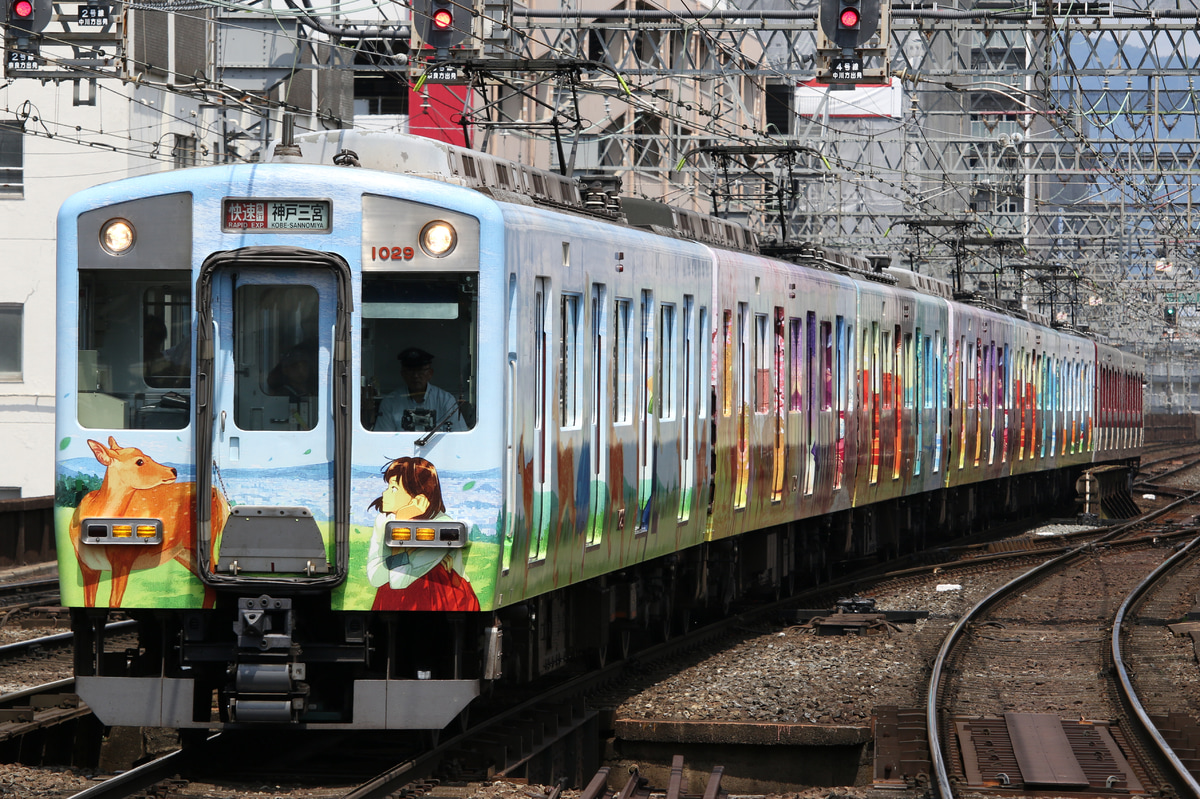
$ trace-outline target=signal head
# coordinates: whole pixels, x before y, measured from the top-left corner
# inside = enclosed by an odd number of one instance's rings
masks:
[[[453,24],[453,15],[451,10],[447,8],[440,8],[435,11],[433,15],[432,22],[434,28],[440,30],[447,30],[451,28]]]
[[[53,14],[52,0],[5,0],[7,13],[7,24],[5,30],[5,39],[24,38],[27,34],[41,32],[48,24]]]
[[[860,9],[856,6],[844,6],[841,10],[838,21],[839,27],[843,29],[858,29],[860,21]]]

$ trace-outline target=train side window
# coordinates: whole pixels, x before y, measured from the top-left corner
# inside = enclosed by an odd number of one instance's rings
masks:
[[[893,390],[895,410],[893,436],[893,455],[892,480],[899,479],[901,470],[902,454],[903,393],[909,380],[906,372],[907,364],[904,354],[904,341],[901,328],[898,324],[894,329],[894,348],[893,352],[894,372]]]
[[[376,273],[364,275],[362,290],[362,409],[362,425],[374,431],[425,431],[435,427],[457,431],[471,430],[476,424],[478,276],[472,273]]]
[[[914,352],[913,339],[913,334],[905,334],[903,350],[904,368],[904,379],[902,384],[903,396],[903,405],[905,409],[912,409],[914,405],[915,390],[919,377],[916,360],[917,356]],[[918,328],[917,333],[918,341],[920,333]]]
[[[674,304],[663,303],[660,307],[659,356],[660,373],[659,378],[659,419],[670,420],[675,419],[678,393],[678,363],[676,317],[676,308]]]
[[[641,322],[639,358],[638,444],[639,459],[638,470],[638,520],[635,532],[644,533],[649,531],[655,478],[657,438],[654,403],[661,402],[661,397],[656,397],[653,383],[657,354],[655,350],[654,314],[655,302],[653,291],[644,289],[641,293],[640,314]]]
[[[723,416],[728,417],[732,414],[733,394],[733,350],[732,311],[724,308],[723,315],[722,338],[722,400],[721,407]]]
[[[851,398],[850,381],[848,377],[848,368],[850,357],[853,352],[852,329],[846,322],[845,317],[838,315],[835,319],[836,352],[835,365],[835,407],[837,414],[835,421],[836,429],[834,488],[839,489],[843,487],[845,468],[845,459],[846,417]]]
[[[769,412],[770,402],[770,362],[772,351],[768,339],[768,318],[766,314],[755,314],[754,345],[754,408],[756,413],[763,414]]]
[[[880,396],[882,392],[882,381],[880,361],[880,331],[878,321],[871,322],[869,338],[864,342],[864,352],[868,367],[868,403],[868,417],[870,449],[869,447],[870,460],[868,478],[870,484],[877,484],[880,459]]]
[[[698,310],[698,326],[699,362],[697,366],[696,389],[700,393],[704,387],[710,383],[712,372],[711,334],[709,329],[708,310],[706,306],[700,306]],[[708,418],[711,402],[715,407],[715,396],[709,396],[707,391],[704,396],[700,396],[699,411],[699,418],[703,419]],[[717,410],[712,406],[711,410],[714,416]]]
[[[613,424],[629,424],[632,420],[632,393],[633,381],[632,377],[630,324],[631,300],[627,298],[616,298],[614,306],[614,318],[615,332],[613,340],[613,354],[614,358],[613,373],[614,388],[613,393]]]
[[[923,339],[923,357],[925,366],[922,372],[923,384],[921,408],[931,409],[933,405],[935,387],[932,354],[932,341],[930,335],[925,335]]]
[[[748,506],[749,492],[749,467],[747,454],[749,445],[748,416],[752,406],[751,363],[752,347],[751,314],[748,303],[737,303],[737,417],[739,421],[736,427],[737,434],[736,451],[740,455],[737,459],[734,500],[734,509],[743,509]]]
[[[832,324],[827,321],[822,321],[820,325],[820,338],[822,350],[822,367],[821,371],[822,385],[822,396],[821,411],[828,411],[832,409],[834,392],[833,387],[833,345]]]
[[[677,510],[677,520],[681,523],[689,520],[691,508],[695,495],[696,466],[695,425],[697,388],[699,384],[700,362],[697,358],[695,343],[697,334],[695,323],[694,295],[684,295],[682,329],[682,364],[683,372],[681,418],[679,437],[681,447],[679,504]]]
[[[775,416],[773,443],[773,462],[772,501],[781,501],[783,496],[786,461],[786,442],[785,429],[787,420],[784,399],[786,388],[786,342],[784,330],[785,319],[783,307],[775,307],[773,320],[774,358],[775,371],[771,394],[771,409]]]
[[[76,409],[79,425],[93,429],[183,429],[190,421],[191,328],[192,324],[191,277],[189,270],[103,270],[80,270],[79,318]]]
[[[799,318],[791,317],[789,321],[789,379],[788,390],[789,394],[788,409],[792,412],[800,412],[803,407],[802,403],[803,399],[803,324]]]
[[[881,407],[885,410],[891,409],[893,405],[893,380],[894,356],[891,346],[891,332],[886,330],[881,332],[881,340],[879,349],[882,377],[881,397],[882,401]]]
[[[603,284],[593,283],[591,289],[591,342],[590,421],[592,445],[591,464],[592,479],[602,486],[608,483],[608,452],[609,440],[608,407],[604,400],[604,393],[606,382],[606,359],[608,351],[607,287]],[[592,503],[587,535],[587,546],[594,546],[600,543],[607,519],[607,491],[593,490]]]
[[[560,301],[561,346],[559,395],[560,399],[560,423],[563,428],[578,428],[581,418],[582,392],[582,343],[580,339],[582,333],[581,320],[582,298],[578,294],[563,292]]]
[[[934,367],[930,370],[933,381],[932,385],[934,420],[934,450],[933,473],[939,473],[942,464],[944,411],[947,392],[946,384],[947,378],[946,366],[948,362],[948,341],[942,337],[940,330],[935,330],[933,349],[934,357],[931,362]]]

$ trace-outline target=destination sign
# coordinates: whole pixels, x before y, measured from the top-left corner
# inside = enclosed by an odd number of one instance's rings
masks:
[[[331,228],[331,204],[329,200],[293,199],[244,199],[226,198],[223,202],[223,218],[222,227],[224,231],[261,232],[301,231],[316,232],[328,232]]]

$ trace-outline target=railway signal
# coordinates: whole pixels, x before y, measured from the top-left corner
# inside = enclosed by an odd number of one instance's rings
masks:
[[[880,0],[821,0],[819,11],[820,26],[826,37],[836,46],[845,51],[862,47],[878,29],[880,20]]]
[[[412,21],[411,28],[413,35],[411,49],[415,54],[426,48],[433,48],[436,52],[436,60],[442,60],[448,57],[450,48],[466,44],[470,45],[473,38],[473,8],[460,0],[414,0],[412,4]]]
[[[6,20],[5,37],[7,41],[23,38],[27,38],[30,34],[39,33],[48,25],[52,15],[52,0],[5,0],[7,16]]]

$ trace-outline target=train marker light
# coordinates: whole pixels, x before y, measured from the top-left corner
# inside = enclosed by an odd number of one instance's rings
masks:
[[[108,221],[102,227],[100,233],[100,243],[103,249],[110,254],[116,256],[123,255],[133,247],[136,241],[136,233],[132,224],[125,219],[117,218]]]
[[[444,257],[454,250],[457,242],[457,235],[453,226],[446,222],[438,220],[427,224],[422,230],[420,236],[420,246],[425,253],[432,257],[439,258]]]

